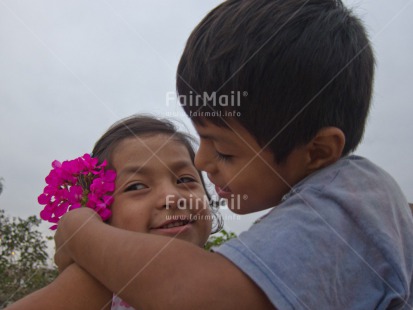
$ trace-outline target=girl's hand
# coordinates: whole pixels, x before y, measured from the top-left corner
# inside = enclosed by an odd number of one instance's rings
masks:
[[[71,247],[72,243],[76,241],[76,236],[79,231],[86,225],[92,221],[102,221],[100,216],[96,212],[89,208],[80,208],[71,211],[66,214],[60,219],[56,233],[54,237],[56,250],[54,257],[55,264],[57,265],[60,273],[75,261],[71,253]]]

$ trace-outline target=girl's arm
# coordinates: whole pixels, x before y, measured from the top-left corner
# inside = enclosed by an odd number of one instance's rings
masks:
[[[103,285],[92,277],[85,271],[76,264],[73,264],[68,267],[51,283],[45,287],[25,297],[6,308],[8,310],[30,309],[32,310],[59,309],[63,310],[68,309],[84,310],[103,309],[110,309],[111,305],[112,293],[106,289]]]
[[[265,295],[251,279],[227,259],[216,253],[210,253],[186,241],[149,234],[140,233],[123,230],[103,223],[98,215],[89,208],[80,208],[69,212],[61,219],[55,238],[59,250],[54,257],[56,262],[61,268],[72,258],[112,291],[116,293],[124,300],[137,309],[195,309],[199,310],[208,309],[222,310],[231,309],[275,309]]]

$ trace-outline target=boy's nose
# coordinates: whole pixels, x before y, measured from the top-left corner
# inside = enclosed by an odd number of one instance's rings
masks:
[[[195,167],[199,170],[204,171],[210,174],[214,172],[215,167],[214,163],[210,159],[210,157],[206,151],[202,146],[202,142],[200,146],[200,147],[195,155],[194,163]]]

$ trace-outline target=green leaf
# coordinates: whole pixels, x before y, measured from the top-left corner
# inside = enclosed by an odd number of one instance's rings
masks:
[[[0,309],[4,306],[13,302],[36,290],[40,289],[48,284],[57,276],[57,269],[52,265],[47,252],[47,241],[53,238],[45,236],[38,230],[41,220],[34,216],[30,216],[26,219],[16,218],[11,218],[5,214],[5,211],[0,209]]]
[[[227,231],[223,229],[215,235],[211,236],[208,240],[204,247],[205,249],[209,251],[212,247],[219,246],[225,242],[229,240],[237,237],[235,233],[231,232],[227,232]],[[216,235],[221,234],[218,236]]]

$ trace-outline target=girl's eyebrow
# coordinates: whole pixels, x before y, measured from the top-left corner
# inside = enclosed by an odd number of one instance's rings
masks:
[[[132,166],[127,166],[121,170],[118,176],[125,175],[131,175],[136,174],[147,175],[151,174],[151,173],[153,169],[152,169],[147,166],[131,165]],[[176,172],[188,167],[193,168],[196,172],[196,169],[192,162],[187,160],[178,160],[170,164],[164,163],[164,167],[168,169],[172,172]]]
[[[188,160],[178,160],[170,165],[171,170],[174,171],[178,171],[188,167],[193,168],[195,171],[196,169],[192,161]]]
[[[122,169],[118,175],[119,176],[124,175],[143,174],[148,174],[150,169],[147,168],[149,167],[133,165],[129,166],[128,166]]]

